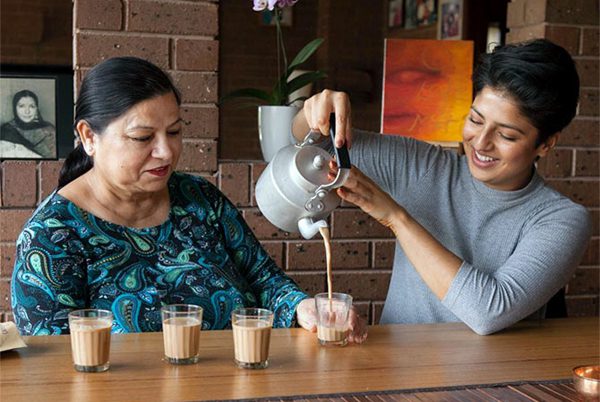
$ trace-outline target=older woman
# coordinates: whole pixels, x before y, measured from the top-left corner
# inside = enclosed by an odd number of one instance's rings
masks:
[[[29,90],[23,90],[16,93],[13,97],[12,105],[14,118],[0,127],[0,140],[3,144],[2,157],[56,158],[56,131],[54,126],[50,123],[44,120],[39,109],[39,103],[37,95],[33,92]]]
[[[587,246],[591,233],[590,217],[586,209],[549,187],[536,171],[535,162],[549,153],[557,142],[559,134],[574,117],[578,101],[579,81],[573,60],[564,49],[546,40],[536,41],[499,47],[483,58],[473,77],[476,96],[468,113],[463,131],[464,156],[411,138],[370,133],[351,129],[349,99],[344,93],[325,91],[307,100],[294,123],[294,135],[299,139],[311,128],[328,134],[330,112],[336,112],[336,141],[339,145],[352,139],[351,158],[356,165],[345,185],[338,193],[345,200],[353,203],[393,231],[397,239],[391,282],[380,323],[417,323],[463,321],[479,334],[490,334],[529,316],[543,318],[545,302],[569,281]]]
[[[290,327],[297,315],[306,315],[302,322],[311,321],[311,300],[279,269],[261,246],[236,209],[218,190],[203,178],[175,172],[182,147],[180,100],[178,92],[164,72],[150,63],[136,58],[112,58],[96,66],[84,77],[77,103],[75,126],[81,142],[65,162],[59,181],[59,189],[43,202],[27,223],[17,242],[17,257],[12,284],[12,304],[15,320],[22,334],[60,334],[68,332],[67,313],[73,309],[92,307],[110,310],[114,313],[114,332],[156,331],[161,329],[160,308],[164,304],[187,303],[203,306],[203,329],[220,329],[230,327],[231,310],[243,306],[259,306],[275,311],[275,327]],[[357,332],[362,340],[365,327],[356,325]],[[359,324],[354,313],[353,322]]]

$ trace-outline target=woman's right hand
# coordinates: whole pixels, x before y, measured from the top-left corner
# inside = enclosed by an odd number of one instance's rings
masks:
[[[347,94],[343,92],[332,91],[326,89],[306,100],[303,107],[294,120],[293,127],[293,131],[296,138],[300,140],[304,137],[309,130],[319,131],[324,135],[329,135],[329,119],[330,113],[335,113],[336,119],[335,146],[339,148],[345,143],[349,149],[351,146],[351,131],[352,127],[351,120],[351,107],[349,98]]]

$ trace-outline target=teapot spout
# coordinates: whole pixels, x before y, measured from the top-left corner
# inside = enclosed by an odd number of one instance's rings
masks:
[[[308,240],[314,237],[319,231],[320,227],[328,227],[328,223],[324,220],[320,220],[315,222],[310,218],[301,218],[298,222],[298,227],[299,231],[304,238]]]

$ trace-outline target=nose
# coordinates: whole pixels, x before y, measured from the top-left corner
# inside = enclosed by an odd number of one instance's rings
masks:
[[[157,138],[152,151],[152,156],[157,159],[161,159],[170,163],[174,153],[171,142],[168,139],[166,135],[160,135],[155,138]]]
[[[478,150],[482,151],[485,150],[489,150],[493,145],[492,137],[493,133],[493,129],[487,127],[483,127],[479,134],[478,132],[472,142],[473,146]]]

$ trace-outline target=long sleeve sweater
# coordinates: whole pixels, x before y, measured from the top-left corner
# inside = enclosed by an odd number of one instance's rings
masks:
[[[443,300],[437,298],[410,263],[401,247],[396,243],[392,276],[380,323],[421,323],[462,321],[479,334],[489,334],[504,328],[524,318],[543,314],[545,304],[572,276],[588,244],[591,233],[591,221],[587,210],[549,187],[535,171],[528,186],[516,191],[500,191],[489,188],[471,175],[465,157],[451,151],[406,137],[384,135],[354,130],[351,162],[382,187],[446,248],[464,261]]]

